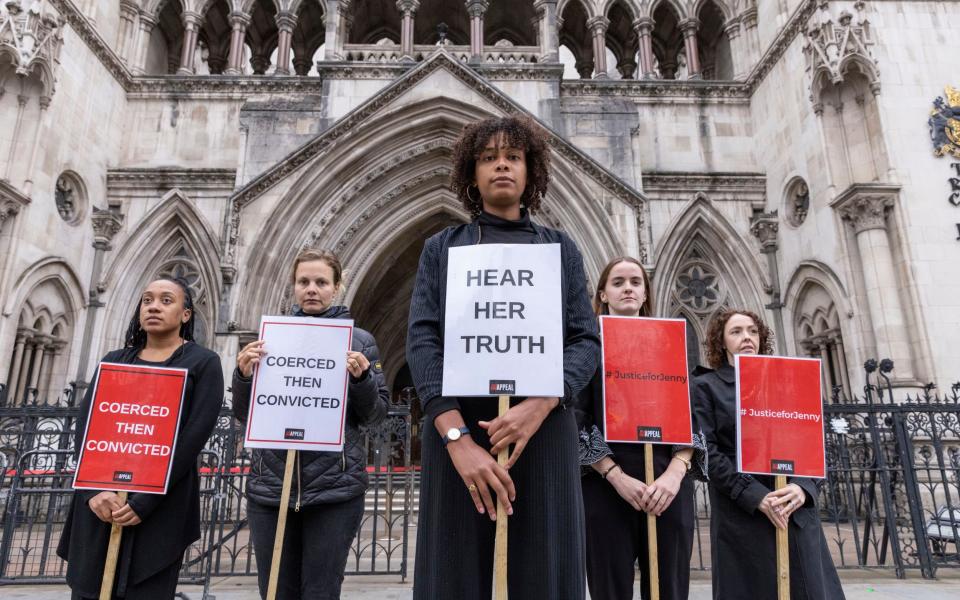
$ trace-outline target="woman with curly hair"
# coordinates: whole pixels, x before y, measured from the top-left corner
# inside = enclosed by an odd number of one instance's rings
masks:
[[[549,181],[549,148],[543,131],[531,121],[514,117],[486,120],[466,126],[455,147],[452,187],[474,219],[468,224],[448,228],[427,240],[422,252],[409,314],[407,358],[425,415],[422,439],[422,472],[414,599],[455,598],[462,600],[489,599],[491,595],[497,500],[504,503],[509,516],[508,589],[511,598],[565,600],[584,599],[584,518],[579,476],[576,420],[570,407],[595,370],[600,353],[596,322],[589,305],[581,254],[567,234],[535,224],[530,217],[538,210]],[[501,417],[492,398],[442,397],[443,335],[448,248],[487,243],[533,244],[556,243],[561,247],[561,282],[564,341],[563,357],[564,397],[513,397],[510,409]],[[499,465],[494,457],[507,446],[514,447],[507,469]]]
[[[818,493],[816,481],[808,478],[791,477],[786,488],[774,489],[774,477],[739,473],[736,468],[736,401],[734,359],[735,354],[772,354],[772,333],[756,313],[738,309],[726,309],[716,315],[709,325],[704,346],[711,369],[700,367],[694,372],[693,399],[695,417],[705,436],[708,456],[709,489],[711,509],[711,535],[713,598],[720,600],[752,600],[775,597],[777,588],[775,528],[789,529],[791,599],[796,600],[843,600],[844,595],[822,531],[816,502]]]
[[[647,540],[647,513],[657,516],[657,537],[659,592],[662,600],[685,600],[689,594],[690,562],[693,546],[695,504],[693,478],[706,478],[706,460],[702,433],[693,435],[694,446],[653,445],[654,481],[649,487],[645,483],[644,449],[642,445],[623,443],[607,443],[604,438],[603,389],[602,367],[598,367],[590,383],[582,392],[576,412],[580,434],[580,460],[585,472],[582,482],[586,521],[587,578],[591,597],[612,600],[631,600],[634,596],[635,564],[639,564],[642,598],[650,598],[649,550]],[[593,299],[596,316],[650,317],[654,314],[650,278],[639,260],[631,257],[618,257],[611,260],[601,272]]]

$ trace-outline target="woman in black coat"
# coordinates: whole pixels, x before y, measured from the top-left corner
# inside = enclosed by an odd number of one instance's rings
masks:
[[[389,397],[374,336],[354,326],[351,351],[347,353],[346,366],[349,374],[344,449],[340,452],[298,451],[292,485],[278,581],[277,600],[337,600],[339,596],[350,545],[361,523],[368,480],[366,471],[367,459],[358,426],[378,424],[387,414]],[[259,591],[266,598],[286,461],[286,451],[254,449],[246,488],[247,512],[257,562]],[[333,319],[351,319],[347,307],[332,304],[341,287],[342,267],[336,255],[328,251],[304,250],[294,260],[291,278],[297,308],[293,315]],[[239,354],[232,384],[233,413],[242,423],[246,422],[250,401],[253,367],[269,352],[262,340],[245,345]]]
[[[791,476],[787,487],[774,490],[774,476],[740,474],[736,468],[736,395],[733,359],[735,354],[771,354],[773,337],[761,319],[750,311],[727,309],[715,316],[709,325],[705,344],[708,361],[715,370],[700,368],[695,372],[693,396],[695,417],[705,436],[708,447],[713,591],[716,600],[760,600],[777,597],[775,529],[789,527],[790,592],[792,600],[842,600],[844,595],[823,534],[817,506],[818,489],[815,480]]]
[[[657,515],[657,548],[660,598],[664,600],[686,600],[689,592],[690,562],[693,546],[695,500],[693,481],[687,474],[703,479],[706,475],[706,460],[702,434],[693,435],[694,447],[653,445],[655,481],[649,487],[645,483],[644,447],[637,444],[607,443],[604,438],[603,390],[602,367],[598,367],[590,383],[582,392],[576,412],[580,435],[580,460],[585,472],[582,483],[586,520],[587,579],[591,597],[608,600],[631,600],[634,596],[635,564],[640,563],[642,599],[651,598],[646,514]],[[653,303],[649,277],[639,261],[629,257],[619,257],[610,261],[600,274],[593,302],[596,315],[653,316]]]
[[[197,470],[197,459],[216,423],[223,398],[223,375],[219,356],[193,342],[193,304],[189,287],[181,280],[161,279],[150,283],[144,291],[127,331],[124,349],[110,351],[101,361],[106,362],[188,369],[179,430],[166,494],[131,493],[124,504],[113,491],[77,490],[56,554],[68,562],[66,578],[74,600],[98,598],[112,523],[124,526],[113,597],[141,600],[168,600],[174,597],[183,554],[189,545],[200,538],[199,476]],[[81,449],[94,386],[90,386],[81,404],[74,448]]]
[[[581,256],[574,242],[564,233],[533,223],[529,216],[538,209],[549,178],[549,147],[543,133],[532,122],[516,118],[489,119],[466,127],[454,150],[453,188],[474,219],[468,224],[448,228],[425,241],[411,303],[407,343],[407,358],[425,415],[422,442],[422,471],[419,522],[413,598],[420,600],[448,599],[475,600],[491,598],[495,532],[496,500],[502,501],[509,516],[508,586],[511,599],[581,600],[584,596],[584,527],[577,452],[576,420],[570,407],[597,367],[599,344],[595,320],[589,305]],[[561,284],[564,344],[563,355],[564,397],[512,398],[510,410],[499,417],[496,398],[442,397],[446,277],[449,248],[484,243],[538,244],[559,243],[561,252]],[[514,448],[506,469],[494,457],[511,444]]]

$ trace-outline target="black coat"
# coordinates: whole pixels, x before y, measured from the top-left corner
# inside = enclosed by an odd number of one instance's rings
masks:
[[[708,452],[711,511],[711,532],[713,597],[718,600],[761,600],[777,598],[775,528],[757,507],[774,486],[774,477],[740,474],[736,468],[736,421],[735,374],[733,366],[725,365],[716,371],[699,367],[694,371],[693,402],[695,417],[705,436]],[[844,595],[823,534],[817,506],[818,488],[814,479],[791,477],[788,482],[798,484],[806,494],[806,503],[790,515],[789,526],[791,600],[843,600]]]
[[[192,342],[187,342],[160,365],[137,360],[138,349],[114,350],[103,357],[102,362],[151,365],[187,369],[188,373],[181,420],[166,494],[130,493],[128,503],[142,520],[140,524],[124,528],[121,555],[117,574],[118,592],[123,591],[125,582],[138,583],[180,560],[186,548],[200,537],[199,475],[197,469],[197,459],[216,424],[222,403],[224,387],[221,363],[217,354]],[[57,550],[57,555],[68,562],[66,580],[73,590],[86,597],[98,597],[111,527],[98,519],[87,504],[99,491],[80,490],[74,493],[71,508]],[[75,438],[75,449],[81,448],[93,390],[91,385],[81,405]]]
[[[431,237],[424,243],[410,307],[407,341],[407,360],[422,408],[430,423],[439,413],[460,408],[460,399],[441,396],[443,365],[446,285],[449,248],[477,244],[480,240],[478,221],[447,228]],[[581,253],[571,238],[564,233],[529,221],[536,243],[559,243],[561,250],[561,284],[564,346],[563,357],[564,395],[560,403],[565,407],[573,406],[581,389],[587,385],[599,362],[600,345],[596,318],[590,306]],[[484,241],[491,241],[485,234]]]
[[[323,452],[299,451],[290,499],[290,508],[346,501],[365,493],[368,483],[366,468],[367,459],[358,426],[378,424],[386,415],[390,397],[380,362],[379,352],[373,334],[354,326],[352,340],[352,350],[362,352],[370,362],[370,368],[358,379],[350,376],[343,452]],[[286,459],[286,450],[258,449],[252,451],[251,469],[246,488],[247,497],[263,505],[279,507]],[[252,379],[244,377],[235,369],[232,384],[233,411],[238,420],[245,423],[248,416]],[[318,318],[351,319],[350,311],[344,306],[333,306],[319,315],[307,315],[299,311],[296,316],[313,316]]]

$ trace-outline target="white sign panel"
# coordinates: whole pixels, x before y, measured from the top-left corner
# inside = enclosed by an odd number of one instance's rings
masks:
[[[351,346],[353,320],[302,317],[262,316],[259,339],[264,340],[267,353],[254,371],[245,442],[246,447],[319,451],[342,451],[347,398],[348,373],[346,369],[346,355]]]
[[[442,394],[446,396],[564,396],[561,279],[561,252],[559,244],[489,244],[449,248],[444,337],[445,346]]]

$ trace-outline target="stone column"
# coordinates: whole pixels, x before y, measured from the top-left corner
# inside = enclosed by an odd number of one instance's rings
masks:
[[[141,13],[139,21],[139,31],[137,41],[137,48],[133,62],[132,70],[135,75],[141,75],[145,73],[151,34],[157,22],[155,18],[145,13]]]
[[[14,354],[12,363],[9,374],[10,379],[7,382],[7,404],[12,405],[15,399],[18,386],[20,382],[20,372],[22,365],[25,352],[25,346],[31,334],[26,329],[18,329],[16,337]]]
[[[900,297],[900,283],[897,276],[887,228],[887,216],[895,204],[896,192],[873,190],[866,186],[852,188],[841,196],[834,204],[842,219],[852,227],[860,256],[860,265],[869,316],[875,334],[877,358],[892,358],[895,364],[895,375],[897,380],[913,380],[915,376],[906,320]]]
[[[243,67],[242,63],[243,57],[244,42],[246,30],[250,23],[250,17],[243,13],[235,12],[230,14],[229,18],[231,26],[231,41],[229,49],[228,64],[225,74],[230,75],[241,75],[243,71]]]
[[[729,41],[732,64],[732,72],[734,77],[740,77],[746,70],[745,66],[747,61],[742,48],[740,36],[741,25],[738,19],[733,19],[724,25],[724,33],[727,37]]]
[[[683,21],[679,24],[684,36],[685,50],[687,61],[688,79],[699,79],[701,70],[698,51],[697,33],[699,26],[699,20],[691,18]]]
[[[592,34],[594,59],[594,71],[593,78],[601,79],[608,77],[606,59],[606,50],[605,37],[607,29],[609,25],[609,20],[605,17],[599,16],[591,19],[586,23]]]
[[[830,374],[830,355],[825,338],[820,338],[815,341],[817,346],[819,357],[821,360],[821,369],[824,386],[823,392],[826,399],[832,398],[832,388],[834,383]]]
[[[46,404],[56,404],[56,398],[51,399],[50,397],[53,380],[54,371],[65,346],[66,342],[59,340],[52,340],[47,347],[47,359],[45,362],[43,371],[41,375],[39,387],[39,394],[46,398]]]
[[[11,139],[11,144],[7,162],[3,178],[9,180],[12,164],[17,157],[16,150],[18,140],[22,125],[24,109],[30,97],[23,94],[18,94],[17,99],[18,106],[16,119]]]
[[[779,354],[786,354],[785,337],[785,330],[782,313],[783,304],[781,294],[777,254],[778,248],[778,231],[779,223],[776,210],[768,213],[757,213],[751,219],[751,233],[759,240],[762,254],[766,256],[770,285],[766,286],[770,297],[770,303],[764,306],[773,312],[776,349]]]
[[[401,60],[405,62],[410,62],[414,61],[414,20],[416,12],[419,7],[419,0],[397,0],[396,5],[402,16],[401,27]]]
[[[112,250],[110,243],[115,235],[120,231],[123,223],[123,215],[113,210],[105,210],[93,207],[91,217],[91,221],[94,233],[94,240],[93,245],[95,252],[88,293],[88,304],[82,340],[80,348],[81,352],[75,382],[75,401],[82,398],[88,384],[86,378],[98,308],[105,306],[100,297],[104,290],[100,287],[100,282],[105,252]]]
[[[758,21],[758,11],[755,5],[741,13],[741,21],[743,25],[744,32],[744,37],[743,44],[745,48],[745,54],[747,64],[755,64],[759,59],[759,37],[757,25]],[[746,71],[749,67],[745,65],[744,70]]]
[[[29,385],[30,369],[31,359],[35,354],[37,346],[37,333],[31,330],[27,334],[23,357],[16,376],[16,387],[13,391],[12,402],[16,403],[25,397],[24,391]]]
[[[539,33],[538,38],[540,46],[541,57],[540,62],[558,62],[559,58],[559,35],[558,37],[559,23],[557,13],[557,0],[535,0],[534,5],[535,10],[539,18]]]
[[[290,69],[292,34],[296,24],[296,15],[288,12],[282,12],[277,15],[276,20],[279,32],[278,37],[278,42],[277,63],[274,73],[276,75],[290,75]]]
[[[129,67],[131,66],[131,54],[134,49],[133,45],[136,32],[136,20],[139,9],[135,0],[120,0],[120,25],[118,33],[117,46],[117,53],[123,62]]]
[[[640,64],[640,78],[647,79],[651,79],[656,77],[654,69],[654,57],[652,45],[652,32],[654,25],[653,19],[648,17],[643,17],[635,20],[632,24],[637,36],[638,40]]]
[[[202,23],[202,17],[198,13],[190,12],[183,12],[184,36],[180,64],[177,74],[182,75],[189,75],[195,72],[194,66],[199,28]]]
[[[466,0],[466,5],[468,13],[470,17],[470,33],[471,63],[478,63],[483,61],[484,41],[484,15],[489,5],[489,0]]]
[[[39,402],[38,391],[38,387],[40,380],[40,373],[44,363],[47,359],[47,348],[50,340],[49,336],[41,335],[35,338],[36,342],[33,350],[33,356],[28,383],[23,397],[24,401],[29,400],[29,392],[31,389],[36,391],[35,399]]]
[[[837,369],[840,375],[845,394],[848,395],[844,397],[852,397],[853,393],[851,386],[847,369],[847,365],[842,338],[838,332],[834,342],[837,359]]]
[[[328,61],[335,60],[342,60],[342,46],[343,42],[338,35],[339,31],[340,11],[340,0],[326,0],[325,21],[325,46],[324,59]]]
[[[50,96],[39,96],[40,113],[32,145],[29,161],[26,172],[26,177],[23,188],[24,194],[29,197],[32,191],[33,179],[33,174],[35,170],[38,157],[41,138],[43,137],[45,123],[51,101]]]

